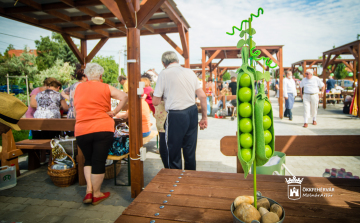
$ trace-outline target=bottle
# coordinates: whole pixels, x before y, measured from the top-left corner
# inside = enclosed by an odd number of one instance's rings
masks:
[[[32,134],[32,130],[30,130],[29,133],[28,139],[32,140],[31,139],[33,138]]]
[[[331,174],[330,178],[336,178],[336,172],[331,172]]]
[[[327,177],[327,178],[331,176],[330,169],[325,169],[325,172],[323,173],[323,177]]]

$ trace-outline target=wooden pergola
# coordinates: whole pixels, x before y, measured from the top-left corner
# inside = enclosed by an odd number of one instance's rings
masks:
[[[84,66],[92,59],[110,38],[127,37],[127,63],[129,91],[128,93],[129,103],[130,151],[131,165],[131,193],[132,197],[136,197],[142,190],[144,186],[143,162],[138,159],[139,150],[142,146],[141,101],[137,94],[141,75],[140,70],[140,36],[160,34],[175,50],[185,58],[185,66],[190,68],[189,55],[189,25],[177,8],[173,0],[53,0],[49,1],[35,0],[22,0],[14,1],[0,0],[0,16],[56,32],[61,34],[81,64]],[[167,35],[169,33],[179,33],[181,41],[182,48],[176,45]],[[87,51],[87,40],[93,40],[99,39],[98,44],[94,47],[88,55]],[[104,23],[98,26],[92,22],[92,17],[100,17],[104,18]],[[80,51],[71,38],[76,38],[80,39]],[[78,182],[82,185],[86,182]]]
[[[220,61],[216,63],[216,67],[225,59],[241,59],[241,48],[237,48],[236,46],[225,46],[221,47],[202,47],[202,72],[203,88],[205,92],[205,70],[208,65],[210,69],[210,77],[212,77],[212,61],[215,59],[220,59]],[[279,66],[280,76],[280,88],[282,88],[282,82],[284,69],[283,68],[283,62],[282,49],[283,45],[269,45],[267,46],[256,46],[255,50],[260,50],[261,52],[259,58],[264,56],[269,58],[275,63]],[[279,117],[282,118],[283,116],[283,108],[282,106],[283,102],[282,95],[282,91],[280,91]],[[255,61],[264,69],[269,71],[269,67],[268,67],[260,61]],[[269,88],[269,82],[268,84],[268,90]],[[269,97],[269,92],[268,95]]]
[[[303,68],[302,72],[301,72],[304,77],[307,69],[313,69],[314,71],[314,75],[319,76],[319,74],[317,74],[317,66],[323,64],[323,60],[321,59],[305,59],[307,60],[302,60],[291,64],[291,70],[293,73],[296,72],[300,72],[299,68],[300,66]],[[352,69],[354,65],[355,60],[353,59],[336,59],[332,61],[332,65],[333,65],[329,71],[330,73],[334,72],[339,63],[343,63],[350,69]]]
[[[359,40],[352,42],[339,47],[337,47],[328,51],[323,52],[323,67],[327,67],[334,64],[334,61],[337,61],[337,58],[341,55],[352,55],[355,59],[352,66],[350,63],[344,63],[347,67],[349,69],[353,72],[354,76],[354,84],[357,79],[358,84],[356,94],[357,92],[357,103],[359,107],[360,105],[360,90],[359,92],[360,86],[360,40]],[[328,78],[329,73],[324,68],[323,71],[323,81],[325,85],[326,79],[327,78]],[[326,96],[324,93],[323,100],[324,101],[326,101]],[[325,110],[326,106],[326,103],[323,103],[323,107]],[[358,109],[358,117],[360,117],[360,109]]]

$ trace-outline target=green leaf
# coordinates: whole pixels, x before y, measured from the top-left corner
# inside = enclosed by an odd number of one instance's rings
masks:
[[[246,41],[246,45],[247,43],[250,47],[250,39],[247,39]],[[252,39],[252,47],[256,46],[256,44]]]
[[[263,73],[259,71],[256,71],[255,79],[258,81],[264,79],[267,81],[270,81],[270,72],[268,71],[266,71]]]
[[[243,36],[244,38],[245,31],[243,29],[240,34],[241,39]]]
[[[237,44],[237,48],[241,48],[245,43],[245,40],[241,39],[240,39]]]
[[[251,35],[255,35],[256,34],[256,30],[252,28],[251,31]],[[250,29],[248,29],[243,32],[245,32],[249,34],[250,36]]]

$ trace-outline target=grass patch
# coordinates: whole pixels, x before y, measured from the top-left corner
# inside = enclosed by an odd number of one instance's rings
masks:
[[[15,142],[22,141],[20,140],[28,139],[29,133],[30,130],[23,130],[19,131],[13,130],[12,131],[14,138]],[[0,137],[0,145],[2,145],[2,137]]]

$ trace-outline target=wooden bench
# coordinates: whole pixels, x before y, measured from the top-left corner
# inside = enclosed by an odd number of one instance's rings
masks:
[[[293,135],[291,136],[275,136],[275,150],[282,152],[286,154],[286,156],[360,156],[360,145],[359,147],[360,139],[360,135],[299,135],[297,136]],[[237,157],[238,149],[237,136],[226,136],[221,139],[220,144],[220,149],[223,155],[228,156],[236,156],[237,164],[237,172],[242,173],[244,172],[239,161]]]
[[[121,156],[108,155],[107,159],[112,160],[113,160],[114,170],[114,182],[115,186],[130,186],[131,184],[130,164],[129,160],[127,160],[128,166],[128,183],[126,184],[118,184],[116,180],[116,164],[117,162],[129,157],[129,153],[126,154]],[[158,146],[158,132],[156,131],[151,131],[150,135],[146,137],[143,138],[143,145],[147,144],[152,139],[155,137],[157,137],[157,148]]]
[[[2,135],[3,139],[3,148],[1,158],[2,165],[8,165],[15,164],[17,169],[17,175],[21,175],[20,174],[18,163],[18,156],[22,155],[24,152],[28,153],[28,162],[29,170],[37,169],[40,165],[40,159],[39,150],[51,150],[50,143],[51,139],[31,140],[25,140],[15,143],[11,130],[5,134]],[[18,124],[22,130],[32,130],[55,131],[74,131],[75,123],[75,119],[31,119],[21,118]],[[78,147],[78,154],[76,160],[78,163],[78,167],[79,185],[85,185],[86,183],[83,169],[85,160],[81,150]],[[125,120],[115,119],[115,125],[123,122]]]

